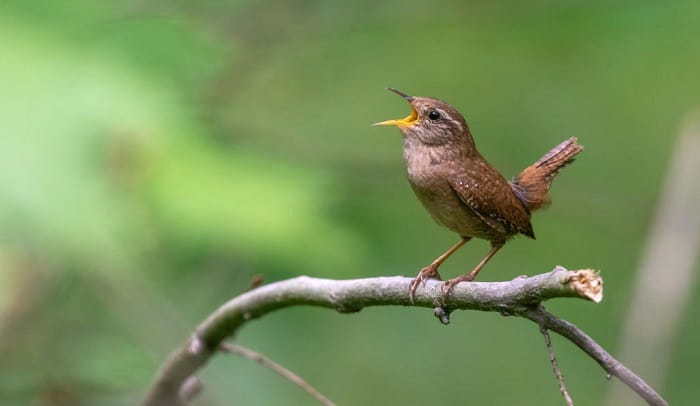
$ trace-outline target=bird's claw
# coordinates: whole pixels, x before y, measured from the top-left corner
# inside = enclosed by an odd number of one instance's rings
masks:
[[[412,280],[409,286],[409,298],[411,303],[414,303],[415,293],[418,287],[421,283],[425,287],[427,279],[433,279],[442,280],[440,275],[438,271],[438,264],[433,263],[421,269],[417,276]]]
[[[471,281],[475,278],[470,274],[462,275],[452,279],[445,281],[441,288],[442,298],[442,305],[446,307],[446,302],[450,295],[452,290],[455,286],[461,282],[467,281]]]
[[[420,278],[416,276],[416,278],[412,280],[409,286],[409,299],[412,305],[414,302],[415,292],[420,282]]]

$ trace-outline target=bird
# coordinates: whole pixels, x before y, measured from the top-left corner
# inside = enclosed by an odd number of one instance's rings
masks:
[[[478,151],[466,121],[462,114],[449,104],[437,98],[410,96],[394,88],[386,88],[408,101],[411,109],[410,115],[402,119],[386,120],[372,125],[377,126],[397,126],[403,137],[403,154],[409,183],[418,199],[436,222],[459,235],[461,240],[422,269],[409,285],[409,300],[413,302],[417,288],[428,279],[443,280],[438,269],[443,262],[466,243],[475,238],[483,239],[490,242],[491,247],[487,254],[470,272],[445,281],[441,290],[444,305],[455,285],[461,282],[472,281],[489,260],[513,237],[520,234],[535,240],[531,219],[532,212],[550,204],[548,192],[553,180],[560,170],[571,163],[583,149],[575,137],[568,138],[552,149],[509,182]]]

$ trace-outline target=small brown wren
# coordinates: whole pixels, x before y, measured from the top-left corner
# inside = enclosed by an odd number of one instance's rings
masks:
[[[572,162],[574,158],[584,148],[572,137],[556,146],[536,162],[526,168],[513,180],[509,182],[478,152],[465,119],[458,111],[443,101],[433,98],[409,96],[395,89],[388,89],[407,100],[411,108],[410,116],[402,119],[384,121],[373,125],[393,125],[399,128],[403,136],[403,152],[409,182],[419,200],[437,223],[459,234],[462,239],[421,271],[411,283],[409,290],[409,299],[413,302],[415,292],[420,283],[428,278],[442,279],[437,269],[449,256],[474,237],[489,240],[492,248],[471,272],[446,281],[442,288],[443,302],[448,298],[451,290],[458,282],[472,281],[487,262],[511,237],[520,234],[535,238],[530,220],[531,212],[549,204],[548,191],[554,178],[561,169]]]

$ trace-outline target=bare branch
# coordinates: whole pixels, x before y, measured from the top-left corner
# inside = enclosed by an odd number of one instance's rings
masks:
[[[203,384],[199,378],[193,375],[185,380],[179,391],[178,395],[180,400],[184,403],[186,403],[194,399],[201,392],[203,388]]]
[[[540,309],[539,304],[548,299],[560,297],[571,297],[599,301],[602,297],[602,280],[596,272],[590,270],[570,271],[558,266],[554,271],[530,277],[520,277],[508,282],[471,282],[456,285],[444,308],[442,304],[441,282],[431,280],[416,292],[414,303],[410,301],[407,293],[411,279],[404,277],[383,277],[349,280],[335,280],[312,278],[303,276],[262,286],[234,298],[219,308],[200,324],[187,342],[173,352],[162,366],[146,397],[144,404],[150,406],[187,404],[177,394],[183,383],[208,361],[216,352],[224,339],[235,334],[238,329],[248,321],[279,309],[301,305],[331,308],[343,313],[360,311],[363,307],[374,306],[395,305],[438,308],[441,320],[448,321],[450,312],[459,309],[490,311],[522,316],[564,336],[574,342],[615,376],[626,370],[623,380],[640,394],[652,394],[662,402],[654,404],[665,404],[662,398],[642,380],[616,361],[591,339],[571,324],[558,319]],[[588,346],[583,346],[581,337],[586,337]],[[590,351],[586,348],[599,348],[601,351]]]
[[[521,309],[518,314],[535,322],[543,328],[553,331],[569,340],[575,344],[590,356],[606,371],[611,375],[617,377],[646,401],[651,405],[667,406],[668,402],[661,397],[658,393],[641,378],[635,374],[612,356],[590,337],[573,324],[558,318],[545,310],[540,306],[535,307],[530,307]]]
[[[561,393],[565,400],[567,406],[573,406],[573,401],[570,396],[566,387],[563,376],[559,368],[548,331],[547,329],[540,325],[540,331],[545,339],[545,343],[549,353],[550,357],[550,361],[552,365],[553,371],[559,383]]]
[[[279,364],[259,353],[245,347],[231,343],[222,342],[220,346],[222,351],[233,353],[259,363],[277,373],[298,386],[308,393],[325,406],[336,406],[333,402],[327,398],[298,375]]]

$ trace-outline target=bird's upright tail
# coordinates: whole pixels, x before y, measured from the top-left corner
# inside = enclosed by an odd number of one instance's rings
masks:
[[[512,188],[515,193],[529,210],[532,211],[548,205],[550,202],[548,191],[554,178],[562,168],[574,161],[575,156],[583,150],[583,147],[577,143],[577,139],[572,137],[556,146],[536,162],[523,170],[514,180],[510,182]]]

